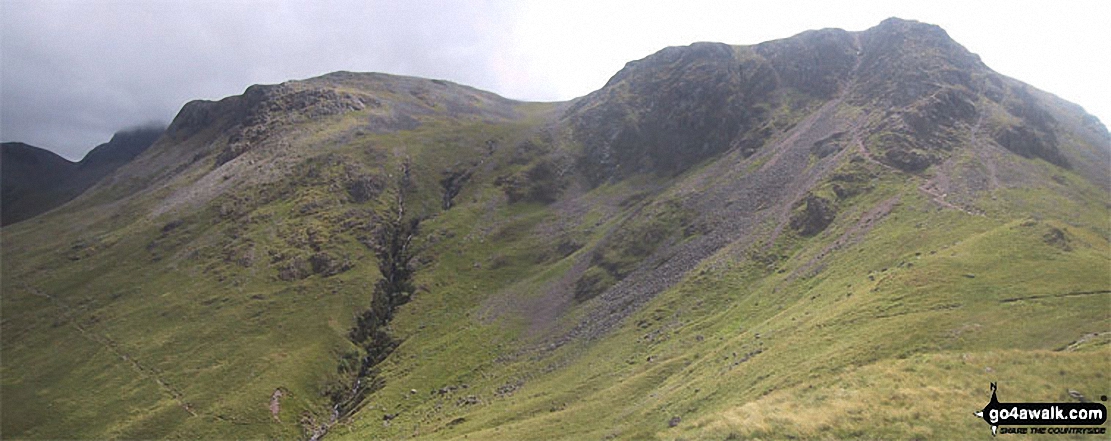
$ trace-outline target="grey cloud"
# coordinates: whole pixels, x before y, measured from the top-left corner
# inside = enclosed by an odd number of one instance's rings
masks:
[[[249,85],[312,77],[339,70],[372,71],[445,79],[520,99],[543,100],[569,99],[600,86],[628,61],[640,58],[666,46],[703,40],[748,44],[822,25],[864,29],[893,14],[939,23],[970,47],[991,48],[983,55],[990,65],[1019,78],[1036,78],[1034,85],[1073,99],[1107,120],[1104,67],[1083,63],[1106,51],[1106,39],[1083,37],[1103,34],[1106,14],[1079,7],[1052,9],[1061,14],[1055,21],[1039,8],[1010,8],[1000,15],[1002,2],[973,8],[917,4],[885,2],[890,8],[859,2],[830,4],[818,1],[791,14],[771,3],[762,6],[745,2],[529,1],[519,0],[289,0],[0,0],[0,141],[24,141],[77,160],[90,148],[109,139],[115,130],[152,121],[167,123],[189,99],[216,99],[240,93]],[[1030,60],[1054,55],[1052,64]],[[1028,49],[1037,43],[1049,48],[1040,52]],[[999,33],[999,29],[1022,29],[1020,33]],[[1076,56],[1058,56],[1070,48]]]
[[[480,2],[280,2],[258,1],[226,2],[45,2],[4,1],[0,13],[0,136],[5,141],[21,141],[50,149],[70,159],[79,159],[88,149],[109,139],[118,129],[150,122],[169,122],[184,103],[193,99],[216,99],[242,92],[247,86],[315,76],[338,70],[376,71],[447,79],[485,89],[498,89],[497,76],[490,71],[505,39],[499,24],[505,22],[514,9],[501,4]]]

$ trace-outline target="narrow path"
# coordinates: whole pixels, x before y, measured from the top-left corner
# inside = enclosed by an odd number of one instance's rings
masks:
[[[944,200],[947,194],[939,192],[936,187],[936,178],[931,180],[927,180],[916,188],[920,191],[928,196],[932,201],[941,206],[947,208],[960,211],[970,215],[980,215]],[[858,132],[854,131],[853,136],[853,143],[858,151],[864,159],[870,163],[874,164],[899,174],[908,174],[908,173],[875,159],[867,148],[863,145]]]
[[[142,376],[157,383],[159,387],[172,397],[182,408],[192,416],[197,416],[190,403],[184,400],[184,396],[182,392],[173,386],[163,378],[156,369],[145,366],[137,359],[121,349],[118,343],[105,335],[99,334],[86,328],[80,324],[72,307],[56,297],[24,283],[25,290],[33,295],[50,300],[70,325],[74,327],[83,337],[100,345],[128,364]]]
[[[918,190],[929,196],[932,201],[943,207],[960,211],[970,215],[981,215],[951,203],[945,200],[947,194],[939,192],[936,188],[935,178],[927,181],[919,186]],[[861,140],[860,131],[863,127],[856,126],[852,131],[852,144],[865,160],[871,163],[901,174],[905,174],[905,172],[882,162],[873,157]],[[971,143],[975,146],[984,114],[980,113],[977,122],[971,129]],[[847,90],[856,86],[857,72],[861,61],[859,57],[850,75],[850,81],[845,89]],[[858,51],[862,50],[858,35],[854,35],[854,41]],[[992,170],[992,178],[995,179],[994,170]]]
[[[1058,351],[1073,352],[1080,348],[1083,344],[1088,342],[1093,339],[1099,338],[1105,335],[1111,334],[1111,332],[1095,332],[1093,333],[1089,333],[1084,335],[1063,348],[1058,349]]]
[[[941,193],[933,186],[931,181],[927,181],[918,187],[919,190],[930,197],[932,201],[943,207],[960,211],[970,215],[981,215],[951,203],[945,200],[947,193]]]
[[[937,176],[933,179],[927,180],[917,187],[918,190],[930,197],[933,202],[943,207],[960,211],[969,215],[978,216],[982,216],[982,214],[976,213],[951,203],[945,200],[946,194],[939,191],[936,187]],[[852,134],[852,141],[856,149],[866,161],[896,173],[903,174],[909,174],[906,172],[877,160],[865,146],[860,138],[860,134],[858,130],[854,130]],[[979,120],[973,130],[978,132]]]
[[[976,154],[979,161],[986,169],[989,181],[989,189],[994,190],[1002,187],[996,162],[987,153],[986,148],[979,147],[979,138],[981,126],[984,119],[984,113],[978,110],[978,118],[976,123],[970,130],[970,146]]]
[[[1057,298],[1072,297],[1105,294],[1111,294],[1111,290],[1097,290],[1093,291],[1083,291],[1055,294],[1038,295],[1032,296],[1003,299],[999,303],[1009,303],[1021,301],[1042,299],[1049,298]]]

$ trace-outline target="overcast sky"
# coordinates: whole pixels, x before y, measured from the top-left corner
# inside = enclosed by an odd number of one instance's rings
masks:
[[[249,85],[307,78],[338,70],[372,71],[446,79],[523,100],[567,100],[599,88],[628,61],[641,58],[664,47],[701,41],[752,44],[826,26],[861,31],[891,16],[938,24],[995,70],[1082,105],[1107,124],[1111,119],[1111,2],[1107,1],[764,1],[517,1],[330,1],[204,0],[188,1],[0,0],[0,139],[23,142],[50,149],[74,161],[121,129],[150,122],[168,123],[186,101],[238,95]]]

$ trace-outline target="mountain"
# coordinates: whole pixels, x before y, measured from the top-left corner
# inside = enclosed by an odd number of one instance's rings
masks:
[[[2,181],[0,186],[3,196],[0,202],[0,224],[5,225],[32,218],[67,202],[82,193],[101,179],[143,152],[160,137],[164,129],[160,127],[143,127],[116,133],[109,142],[99,145],[89,152],[80,162],[74,163],[46,150],[21,143],[0,143],[0,162]]]
[[[2,197],[0,201],[0,222],[4,225],[36,215],[59,205],[58,201],[67,197],[63,195],[55,196],[45,195],[60,182],[73,173],[77,165],[47,150],[21,143],[0,143],[0,193]]]
[[[156,143],[60,208],[3,229],[0,392],[8,404],[0,409],[3,435],[22,438],[261,438],[352,439],[409,437],[486,439],[679,438],[969,438],[990,432],[972,413],[984,407],[993,381],[1014,401],[1059,402],[1107,394],[1105,367],[1111,359],[1111,223],[1111,134],[1082,108],[993,71],[936,26],[891,18],[866,31],[819,30],[751,46],[704,43],[669,48],[628,64],[599,90],[566,103],[524,103],[443,80],[345,72],[247,89],[241,96],[187,103]]]

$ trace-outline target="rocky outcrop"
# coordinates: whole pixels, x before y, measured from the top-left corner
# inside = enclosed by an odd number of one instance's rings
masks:
[[[869,147],[877,158],[902,170],[918,172],[940,161],[978,119],[977,90],[988,88],[993,72],[936,26],[892,18],[874,28],[857,34],[833,29],[806,32],[790,38],[746,47],[709,43],[667,48],[642,60],[629,63],[602,88],[572,104],[565,115],[583,149],[580,166],[595,184],[639,173],[676,174],[707,158],[736,148],[748,156],[824,102],[841,96],[854,106],[889,110],[868,120]]]
[[[368,73],[337,72],[315,78],[272,85],[256,85],[248,87],[242,95],[230,97],[215,102],[200,100],[187,103],[166,131],[177,140],[183,141],[198,135],[207,134],[202,144],[211,144],[216,149],[213,164],[218,167],[262,145],[279,144],[285,130],[298,124],[353,112],[361,112],[360,121],[351,130],[366,133],[386,133],[417,128],[421,123],[422,116],[440,114],[455,116],[469,115],[493,119],[513,117],[514,102],[490,93],[444,81]]]
[[[250,86],[242,96],[243,115],[242,121],[229,137],[226,146],[216,156],[215,165],[218,166],[235,158],[257,145],[266,141],[268,137],[282,126],[309,120],[361,110],[367,107],[367,101],[372,106],[381,106],[380,102],[371,98],[361,97],[351,93],[322,88],[297,88],[289,84],[282,84],[273,86]]]
[[[667,48],[642,60],[629,63],[600,90],[581,99],[568,110],[565,116],[585,150],[579,166],[595,184],[608,180],[645,172],[675,174],[708,157],[728,149],[734,140],[764,118],[765,110],[752,104],[765,100],[776,84],[768,67],[760,62],[747,66],[740,64],[732,46],[713,43],[699,43],[686,47]]]
[[[855,96],[855,102],[880,104],[885,108],[898,108],[912,104],[945,87],[978,88],[977,84],[986,81],[985,74],[990,70],[981,62],[980,58],[950,38],[946,32],[938,26],[915,21],[890,18],[876,26],[858,34],[860,65],[858,72],[860,93]]]
[[[1002,104],[1007,114],[1013,118],[1015,122],[996,124],[990,137],[1001,146],[1015,153],[1028,158],[1038,158],[1062,167],[1069,168],[1070,164],[1061,152],[1056,133],[1057,121],[1031,93],[1025,85],[1011,85],[1007,88]]]
[[[835,208],[831,202],[824,198],[811,194],[801,201],[790,221],[790,227],[803,236],[812,236],[818,234],[833,222],[836,214]]]
[[[850,78],[858,59],[857,51],[852,34],[840,29],[824,29],[804,32],[793,37],[759,44],[754,47],[756,53],[765,59],[772,69],[780,87],[785,87],[809,97],[825,100],[834,98]]]
[[[526,202],[534,202],[547,204],[555,201],[567,185],[566,172],[565,168],[556,161],[549,158],[541,158],[529,166],[517,173],[507,176],[500,177],[495,180],[495,185],[501,187],[506,196],[509,203]]]
[[[992,135],[993,139],[1001,146],[1019,155],[1030,158],[1040,158],[1057,165],[1064,167],[1069,167],[1068,161],[1061,154],[1057,147],[1057,141],[1052,132],[1045,132],[1019,125],[999,127]]]
[[[882,162],[908,172],[919,172],[949,157],[949,152],[976,123],[978,116],[976,92],[992,73],[976,56],[951,39],[945,31],[934,25],[892,18],[858,35],[860,64],[857,73],[857,87],[849,99],[855,105],[887,110],[881,117],[871,120],[866,130],[870,135],[867,146]]]

